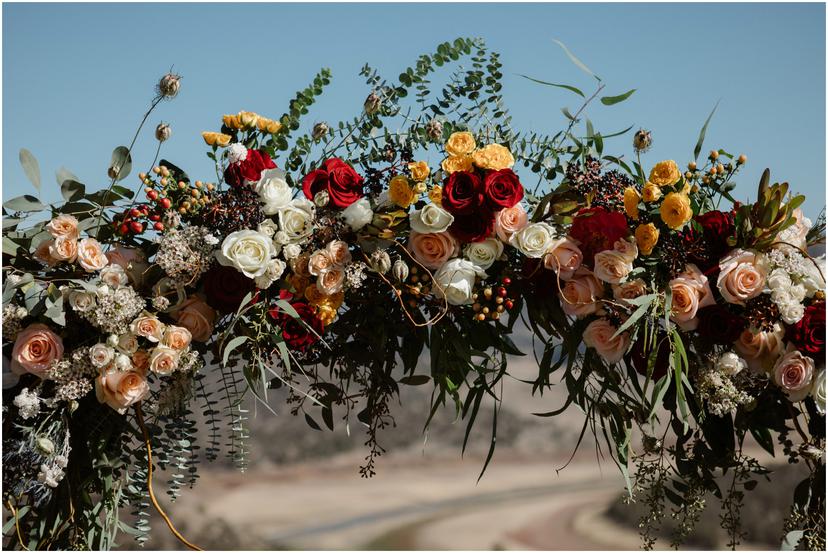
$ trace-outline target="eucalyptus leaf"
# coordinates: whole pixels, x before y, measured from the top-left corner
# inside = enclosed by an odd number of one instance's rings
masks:
[[[41,188],[41,177],[39,163],[32,153],[24,148],[19,151],[19,160],[25,174],[34,187],[40,192]]]
[[[124,179],[130,174],[132,166],[132,160],[130,152],[128,148],[124,146],[119,146],[113,150],[109,170],[109,176],[115,180],[116,182]]]
[[[564,43],[556,39],[552,39],[565,53],[573,63],[583,71],[596,79],[596,80],[601,81],[601,79],[582,62],[566,47]]]
[[[40,211],[46,208],[46,206],[40,202],[39,198],[29,195],[23,195],[9,200],[3,204],[6,209],[13,211],[33,212]]]
[[[720,100],[717,101],[712,110],[705,121],[701,130],[696,144],[694,148],[694,160],[698,160],[703,144],[709,124],[719,104]]]
[[[632,89],[624,93],[616,96],[605,96],[600,98],[601,103],[608,106],[616,104],[624,101],[630,97],[637,89]]]

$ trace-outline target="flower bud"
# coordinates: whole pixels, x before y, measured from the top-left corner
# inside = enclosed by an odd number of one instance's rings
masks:
[[[155,131],[155,137],[159,142],[163,142],[169,139],[172,133],[170,125],[164,123],[160,123],[157,127]]]
[[[322,208],[328,205],[330,198],[328,190],[321,190],[315,194],[314,199],[314,204],[318,207]]]
[[[391,262],[389,254],[384,250],[376,250],[371,256],[371,266],[374,271],[381,274],[385,274],[391,269]]]
[[[177,95],[180,89],[180,82],[181,76],[172,73],[168,73],[162,77],[157,86],[157,91],[160,96],[171,99]]]
[[[403,282],[408,278],[409,274],[409,268],[407,264],[403,261],[401,259],[397,259],[393,265],[393,275],[398,281]]]
[[[109,346],[114,348],[118,346],[119,342],[119,337],[115,334],[111,334],[107,337],[106,344]]]
[[[124,371],[131,369],[131,360],[126,354],[120,353],[115,356],[115,365],[119,370]]]
[[[382,101],[379,95],[372,91],[365,100],[364,105],[364,110],[368,115],[372,115],[376,113],[379,109]]]
[[[313,127],[312,133],[312,137],[314,140],[318,140],[328,134],[329,130],[328,124],[325,122],[317,122]]]
[[[241,124],[243,129],[248,129],[256,127],[259,116],[253,112],[243,111],[238,113],[239,120]]]
[[[642,153],[646,151],[651,147],[652,143],[652,139],[651,132],[643,129],[639,129],[635,134],[633,138],[633,144],[634,148],[637,152]]]
[[[430,139],[434,141],[438,141],[442,139],[443,130],[443,126],[441,122],[436,119],[432,119],[427,123],[425,128],[427,134]]]
[[[747,159],[747,156],[743,154],[738,157],[737,162],[738,165],[742,165],[746,163]]]
[[[39,453],[45,456],[49,456],[53,454],[55,450],[55,445],[49,438],[45,437],[41,437],[36,440],[36,447]]]
[[[716,150],[712,150],[709,155],[709,158],[712,160],[716,160],[719,156],[719,152]]]

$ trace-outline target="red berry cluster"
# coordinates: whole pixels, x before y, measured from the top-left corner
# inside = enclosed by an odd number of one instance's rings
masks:
[[[482,290],[482,294],[478,293],[473,294],[472,299],[475,301],[472,307],[474,312],[473,318],[477,321],[494,320],[498,320],[504,312],[508,311],[514,307],[514,300],[509,295],[508,288],[511,284],[511,278],[505,276],[498,286],[488,286]]]

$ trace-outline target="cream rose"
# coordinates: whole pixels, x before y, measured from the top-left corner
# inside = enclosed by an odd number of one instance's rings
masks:
[[[495,231],[498,237],[503,241],[508,243],[512,235],[524,229],[528,224],[528,215],[522,204],[516,204],[514,207],[503,209],[497,212],[495,218]]]
[[[431,203],[419,210],[413,211],[409,216],[411,229],[416,232],[423,234],[445,232],[454,221],[453,215],[436,204]]]
[[[100,276],[102,281],[113,288],[117,288],[128,284],[129,280],[128,276],[124,268],[119,265],[111,264],[101,270]]]
[[[488,269],[502,254],[504,249],[503,244],[499,239],[493,238],[488,238],[480,242],[472,243],[467,244],[463,249],[464,257],[479,267],[484,270]]]
[[[358,231],[370,223],[373,219],[374,214],[371,208],[370,202],[367,198],[363,197],[350,205],[341,212],[340,216],[347,225],[354,231]]]
[[[74,216],[66,214],[61,214],[51,220],[46,226],[46,230],[55,238],[59,238],[61,237],[77,241],[80,235],[78,225],[78,221]]]
[[[80,313],[86,312],[94,308],[97,303],[96,295],[94,293],[83,290],[72,290],[69,295],[69,304],[74,310]]]
[[[342,267],[351,261],[352,257],[347,243],[340,240],[333,240],[327,244],[326,251],[335,266]]]
[[[759,261],[759,255],[755,252],[737,249],[720,261],[720,272],[717,283],[719,289],[723,297],[727,302],[742,305],[749,299],[756,297],[763,292],[766,279],[766,270]]]
[[[55,238],[53,241],[50,241],[49,254],[51,258],[60,262],[66,262],[71,263],[75,261],[78,255],[78,242],[74,238],[63,236]]]
[[[324,250],[317,250],[312,253],[308,261],[308,272],[314,276],[318,276],[326,272],[334,267],[334,263],[328,251]]]
[[[167,325],[164,331],[162,342],[163,345],[177,350],[183,350],[189,347],[192,339],[192,334],[188,329],[180,326],[171,325]]]
[[[822,368],[814,379],[810,394],[815,401],[817,409],[821,414],[825,414],[826,400],[826,370]]]
[[[340,292],[343,288],[345,276],[344,271],[340,268],[336,267],[326,271],[319,276],[317,278],[316,284],[319,291],[323,294],[327,296]]]
[[[180,355],[180,351],[171,347],[163,345],[159,345],[150,352],[149,361],[149,369],[153,372],[160,375],[170,375],[178,366]]]
[[[573,239],[568,236],[554,240],[548,251],[544,257],[544,266],[548,269],[555,271],[560,279],[565,280],[569,280],[581,265],[583,261],[583,255],[580,249]]]
[[[107,257],[103,254],[101,246],[99,242],[92,238],[84,238],[78,244],[78,249],[77,260],[81,267],[88,272],[92,272],[99,271],[105,267],[108,263]]]
[[[777,322],[771,331],[756,331],[749,329],[744,330],[733,346],[736,350],[746,361],[750,369],[757,373],[766,372],[771,368],[776,360],[782,353],[784,349],[784,342],[785,328]]]
[[[562,308],[567,315],[575,316],[580,318],[596,312],[599,306],[598,300],[604,296],[604,285],[595,277],[593,273],[583,266],[576,271],[571,279],[566,282],[562,289],[561,298]]]
[[[41,378],[45,378],[52,363],[61,359],[64,351],[62,339],[44,324],[34,323],[18,333],[13,347],[10,368],[14,374],[21,375],[27,372],[34,374]]]
[[[145,313],[133,320],[130,326],[130,331],[137,336],[143,337],[154,343],[158,342],[162,339],[165,328],[165,326],[156,316]]]
[[[115,354],[115,350],[111,347],[104,343],[99,343],[90,347],[89,352],[90,360],[93,366],[97,368],[102,368],[107,366],[113,361]]]
[[[423,234],[412,231],[409,237],[408,247],[417,261],[427,268],[434,270],[438,269],[451,258],[457,256],[459,252],[459,245],[455,238],[447,232],[437,233],[427,233]]]
[[[128,371],[110,370],[102,372],[96,380],[96,395],[99,402],[107,404],[113,409],[123,414],[127,408],[146,398],[149,393],[149,386],[143,371],[133,369]]]
[[[221,265],[234,267],[246,276],[252,279],[265,273],[272,258],[276,257],[276,251],[272,240],[265,235],[253,230],[241,230],[232,233],[225,238],[219,251],[215,254],[218,261]]]
[[[728,376],[734,376],[747,367],[746,361],[733,352],[725,352],[720,355],[716,362],[716,369]]]
[[[291,188],[287,182],[286,178],[286,174],[282,169],[274,168],[263,172],[259,181],[255,184],[254,188],[262,204],[262,211],[268,215],[273,215],[290,203],[292,195]]]
[[[780,357],[775,364],[772,371],[773,380],[786,394],[791,401],[802,401],[811,391],[814,372],[814,360],[794,349],[790,349],[787,353]]]
[[[625,280],[627,276],[633,269],[633,264],[626,254],[613,250],[605,250],[595,254],[594,259],[594,273],[596,277],[605,282],[612,284],[617,284]]]
[[[181,304],[175,312],[174,316],[177,323],[190,331],[194,341],[205,342],[209,339],[212,334],[217,315],[215,311],[198,296],[191,296]]]
[[[122,334],[118,338],[117,345],[117,349],[123,353],[132,355],[137,351],[139,346],[137,336],[131,333]]]
[[[312,201],[302,198],[298,198],[293,200],[286,206],[280,209],[278,213],[279,226],[281,231],[285,233],[288,243],[296,243],[301,242],[308,238],[313,232],[313,223],[315,212],[315,207]]]
[[[609,363],[616,363],[622,359],[630,343],[630,338],[628,333],[624,332],[619,335],[614,337],[618,329],[607,320],[602,318],[593,321],[588,324],[583,334],[583,341],[586,346],[595,349],[600,356]]]
[[[514,233],[509,239],[509,243],[519,250],[523,254],[531,258],[541,258],[550,249],[554,242],[555,236],[554,228],[548,224],[540,222],[541,223],[531,223],[519,231]]]
[[[284,274],[286,264],[280,259],[272,259],[266,272],[262,275],[254,279],[255,283],[258,288],[263,290],[267,289]]]
[[[693,264],[688,264],[683,272],[678,275],[668,283],[672,293],[671,308],[671,320],[687,331],[696,329],[698,325],[697,313],[700,308],[715,304],[715,300],[710,289],[707,277]]]
[[[464,305],[471,304],[474,284],[477,277],[485,278],[487,273],[470,261],[460,258],[455,258],[445,263],[434,275],[434,284],[433,291],[438,298],[445,298],[450,305]]]

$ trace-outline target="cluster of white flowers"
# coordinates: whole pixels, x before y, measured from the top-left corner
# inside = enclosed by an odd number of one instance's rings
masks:
[[[19,410],[20,417],[25,420],[35,417],[40,411],[40,405],[41,401],[37,393],[29,391],[29,388],[23,388],[21,392],[17,395],[13,401],[13,403]]]
[[[145,308],[146,300],[130,286],[126,284],[113,285],[114,281],[110,279],[110,284],[102,282],[91,292],[87,289],[69,291],[69,302],[71,307],[91,324],[107,333],[119,334],[124,333],[129,322]]]
[[[696,379],[696,388],[701,398],[705,401],[711,413],[717,416],[723,416],[735,413],[739,406],[748,404],[754,398],[742,390],[734,381],[738,375],[748,374],[748,371],[741,371],[745,366],[745,362],[735,354],[730,351],[721,355],[713,367],[709,367],[701,370]]]
[[[819,291],[825,288],[824,272],[825,268],[825,256],[811,260],[805,257],[798,250],[788,247],[772,248],[763,261],[768,267],[767,291],[778,308],[782,319],[787,324],[795,324],[802,318],[805,308],[803,304],[804,300],[812,297]]]
[[[9,304],[4,307],[2,315],[2,331],[5,338],[13,341],[18,333],[22,328],[22,320],[27,316],[28,312],[25,307]]]
[[[49,462],[41,464],[39,472],[37,476],[37,480],[49,487],[53,488],[57,487],[59,483],[65,476],[64,470],[68,464],[68,456],[62,455],[57,455]]]

